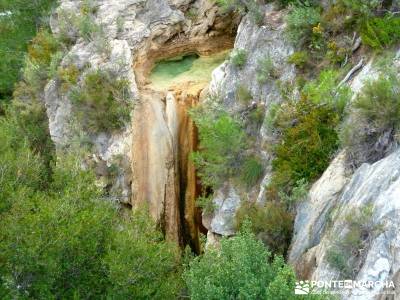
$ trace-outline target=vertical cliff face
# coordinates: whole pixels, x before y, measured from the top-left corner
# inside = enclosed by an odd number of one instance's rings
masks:
[[[198,252],[200,248],[199,241],[199,232],[202,228],[201,215],[195,201],[200,193],[201,187],[193,162],[190,158],[191,153],[197,150],[198,139],[196,127],[189,114],[190,109],[197,105],[207,93],[207,83],[211,75],[203,72],[207,67],[203,62],[217,63],[226,56],[226,51],[212,55],[198,57],[200,64],[194,61],[192,70],[183,73],[187,76],[176,77],[176,81],[172,80],[170,86],[164,82],[167,78],[162,82],[149,82],[141,91],[141,98],[135,109],[132,125],[133,132],[132,153],[132,205],[136,206],[145,203],[149,206],[152,216],[161,226],[169,239],[183,246],[190,245],[193,250]],[[206,53],[211,53],[220,49],[220,43],[214,49],[210,43]],[[182,51],[190,53],[197,50],[184,45]],[[184,58],[176,58],[176,68],[179,68],[179,61],[184,62]],[[196,77],[196,68],[201,68],[200,78]],[[202,49],[207,49],[203,44]]]
[[[188,1],[184,0],[134,0],[112,1],[76,1],[62,0],[52,16],[50,23],[53,34],[69,42],[61,56],[60,68],[74,67],[78,70],[76,88],[81,89],[84,84],[86,74],[100,70],[111,74],[111,78],[125,80],[129,86],[129,101],[132,107],[131,120],[118,130],[87,131],[77,120],[77,110],[69,92],[62,91],[60,78],[53,78],[45,88],[45,103],[49,120],[51,137],[60,151],[90,143],[90,149],[86,149],[84,163],[95,170],[99,182],[114,201],[134,206],[147,203],[154,218],[159,222],[168,238],[182,245],[188,243],[198,250],[198,221],[194,201],[199,188],[192,163],[187,157],[196,146],[196,131],[187,114],[187,110],[198,102],[200,92],[207,84],[209,80],[185,88],[181,86],[173,89],[154,89],[149,86],[149,74],[158,60],[194,53],[206,57],[213,53],[231,48],[240,18],[234,15],[225,15],[213,1],[203,0]],[[79,26],[84,20],[94,32],[85,34]]]

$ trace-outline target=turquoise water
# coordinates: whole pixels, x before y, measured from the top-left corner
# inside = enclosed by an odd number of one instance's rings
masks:
[[[194,85],[203,85],[208,83],[211,79],[211,75],[213,70],[223,63],[229,54],[229,51],[226,51],[208,56],[199,56],[195,54],[191,54],[158,62],[153,69],[150,75],[151,86],[158,90],[165,90],[171,87],[176,86],[184,82],[189,82]]]

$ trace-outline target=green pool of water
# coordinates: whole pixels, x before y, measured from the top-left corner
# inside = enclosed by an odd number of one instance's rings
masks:
[[[190,82],[194,84],[207,84],[211,79],[212,71],[225,61],[230,51],[225,51],[208,56],[199,56],[195,54],[191,54],[158,62],[153,69],[150,76],[151,85],[156,89],[160,90],[164,90],[184,82]]]

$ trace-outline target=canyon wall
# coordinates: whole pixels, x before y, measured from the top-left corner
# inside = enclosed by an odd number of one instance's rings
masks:
[[[50,80],[45,91],[45,103],[49,120],[50,133],[58,151],[69,151],[73,148],[80,150],[86,148],[82,162],[85,167],[93,168],[98,178],[98,183],[107,190],[110,198],[117,202],[136,207],[144,203],[148,206],[153,217],[160,224],[168,238],[182,245],[189,243],[196,252],[199,248],[198,228],[202,226],[194,201],[199,189],[192,162],[188,160],[188,155],[197,145],[196,131],[192,122],[188,119],[187,110],[198,102],[200,93],[205,86],[197,86],[188,93],[183,87],[172,91],[154,91],[148,87],[150,71],[159,60],[189,53],[207,55],[231,48],[240,18],[234,14],[226,15],[212,1],[202,0],[191,1],[143,0],[103,1],[71,1],[63,0],[52,16],[50,23],[54,35],[67,40],[71,44],[61,60],[61,67],[76,66],[79,71],[78,86],[83,84],[85,75],[94,70],[108,71],[113,77],[128,80],[132,106],[131,121],[120,130],[110,130],[106,132],[86,131],[76,118],[70,93],[63,93],[59,79]],[[94,29],[87,38],[82,34],[81,22],[89,22]]]

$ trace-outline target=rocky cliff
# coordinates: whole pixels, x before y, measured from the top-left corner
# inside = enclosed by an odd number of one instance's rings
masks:
[[[272,156],[268,149],[276,137],[266,122],[246,128],[246,133],[253,141],[251,152],[261,158],[263,176],[252,188],[244,188],[234,180],[227,179],[219,189],[211,192],[213,211],[201,213],[195,202],[202,187],[189,154],[198,149],[197,129],[188,113],[191,108],[206,101],[217,101],[223,110],[244,120],[255,110],[260,111],[262,121],[274,105],[283,102],[282,85],[294,85],[299,72],[287,59],[296,51],[285,35],[287,9],[282,9],[273,4],[262,5],[262,25],[257,24],[248,16],[224,12],[211,0],[168,0],[78,1],[62,1],[50,20],[53,34],[66,40],[69,46],[61,58],[60,67],[67,69],[72,66],[78,70],[77,86],[85,85],[85,76],[94,70],[102,70],[128,83],[129,101],[131,105],[130,118],[122,128],[97,131],[89,130],[80,123],[73,94],[64,92],[62,82],[58,79],[50,80],[45,89],[45,103],[49,120],[50,134],[59,152],[75,147],[82,149],[89,145],[83,160],[84,166],[95,170],[99,182],[114,200],[132,207],[146,204],[167,237],[182,246],[189,244],[195,251],[200,251],[199,233],[207,233],[207,246],[216,245],[220,236],[231,236],[236,233],[235,214],[243,203],[250,202],[262,205],[267,202],[266,190],[272,175],[271,167]],[[365,280],[394,280],[399,287],[399,242],[397,214],[399,153],[395,146],[376,162],[363,164],[354,169],[348,162],[346,149],[339,149],[326,171],[311,187],[306,198],[296,206],[294,232],[288,258],[301,278],[328,281],[344,275],[326,261],[337,240],[345,239],[349,230],[349,214],[367,218],[369,232],[365,237],[365,248],[353,260],[352,279]],[[244,50],[247,55],[246,64],[240,68],[227,60],[213,71],[211,83],[184,81],[164,89],[155,88],[150,79],[150,74],[157,62],[193,53],[205,57],[231,48],[235,51]],[[355,97],[362,89],[366,80],[377,78],[379,72],[375,67],[372,53],[360,51],[351,62],[353,68],[341,84],[350,86]],[[257,74],[260,60],[267,57],[273,62],[274,75],[261,84]],[[375,299],[382,289],[377,288],[372,290],[354,289],[342,297],[346,299]],[[245,104],[236,96],[239,87],[248,91],[251,101]],[[399,54],[390,63],[399,69]],[[354,53],[360,45],[354,37]],[[296,96],[300,91],[293,89],[291,93]],[[92,28],[88,34],[85,26]]]

